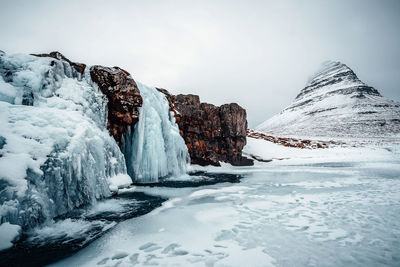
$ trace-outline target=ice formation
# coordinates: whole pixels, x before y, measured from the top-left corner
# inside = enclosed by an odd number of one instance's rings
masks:
[[[41,58],[20,54],[11,55],[0,54],[0,213],[0,223],[8,222],[26,227],[32,226],[69,211],[81,205],[94,203],[97,199],[110,196],[110,186],[115,189],[115,181],[125,181],[121,176],[127,176],[124,157],[115,141],[106,130],[106,101],[103,95],[91,81],[87,72],[82,75],[74,70],[66,61],[49,58]]]
[[[183,139],[179,134],[179,130],[172,112],[169,112],[169,105],[167,100],[163,94],[159,92],[156,88],[137,83],[143,99],[143,104],[140,110],[139,122],[135,126],[134,132],[128,131],[127,137],[123,139],[122,150],[126,158],[128,174],[136,181],[144,183],[151,182],[157,182],[159,177],[164,177],[170,175],[179,175],[185,172],[189,159],[187,148]]]
[[[164,95],[154,88],[139,84],[144,103],[140,110],[140,120],[124,139],[121,150],[107,130],[107,99],[91,80],[88,67],[81,75],[64,60],[19,54],[12,55],[0,54],[0,133],[0,223],[8,222],[28,228],[86,204],[92,204],[98,199],[110,196],[112,192],[123,186],[127,186],[132,182],[132,178],[138,182],[157,182],[159,177],[178,175],[186,171],[188,160],[188,152],[172,113],[169,112],[169,105]]]

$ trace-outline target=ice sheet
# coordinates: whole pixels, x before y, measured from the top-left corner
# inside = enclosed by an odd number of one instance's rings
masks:
[[[400,226],[400,163],[398,154],[383,154],[378,157],[371,155],[349,161],[345,152],[342,158],[333,156],[326,161],[317,154],[306,162],[296,161],[274,161],[270,163],[260,163],[253,167],[233,167],[224,164],[222,168],[210,167],[200,169],[217,173],[241,173],[244,177],[238,185],[224,183],[196,188],[165,188],[143,187],[136,189],[171,198],[162,207],[145,216],[124,222],[109,233],[72,257],[59,262],[52,266],[76,265],[89,266],[116,265],[120,266],[143,265],[180,266],[336,266],[373,266],[380,265],[397,266],[400,262],[399,254]]]

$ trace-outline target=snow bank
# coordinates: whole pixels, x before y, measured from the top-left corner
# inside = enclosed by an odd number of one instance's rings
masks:
[[[261,139],[247,138],[247,144],[242,153],[251,157],[251,155],[260,157],[264,160],[273,160],[273,164],[279,164],[279,162],[283,162],[283,164],[293,163],[322,162],[365,161],[383,160],[387,159],[392,161],[394,153],[398,153],[399,146],[394,145],[389,149],[378,146],[352,147],[342,147],[338,146],[325,149],[305,149],[290,147],[288,147]]]
[[[108,179],[109,183],[110,190],[114,192],[117,192],[119,188],[121,188],[128,187],[132,182],[132,180],[130,176],[126,174],[121,173],[111,177]]]

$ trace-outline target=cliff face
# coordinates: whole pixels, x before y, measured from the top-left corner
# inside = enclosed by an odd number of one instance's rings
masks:
[[[96,83],[108,100],[108,120],[107,127],[114,139],[121,145],[122,137],[126,135],[129,125],[132,130],[139,119],[139,112],[138,108],[141,106],[143,101],[139,89],[137,85],[128,72],[117,67],[110,68],[96,65],[90,68],[90,74],[92,81]]]
[[[242,156],[242,150],[246,143],[246,134],[247,126],[246,111],[237,104],[226,104],[219,107],[211,104],[200,102],[199,96],[195,95],[171,95],[166,89],[158,89],[165,94],[170,104],[170,109],[175,115],[176,120],[180,128],[180,132],[184,139],[188,148],[192,164],[220,166],[220,161],[230,163],[237,166],[242,166],[253,165],[253,161]]]
[[[230,163],[237,166],[248,165],[253,165],[253,161],[242,156],[242,150],[246,143],[246,134],[247,126],[246,111],[236,103],[226,104],[219,107],[211,104],[200,102],[199,96],[193,95],[171,95],[166,89],[157,89],[167,97],[170,105],[170,111],[174,112],[176,120],[189,152],[192,164],[220,166],[220,161]],[[126,135],[129,126],[132,130],[139,119],[139,109],[142,105],[143,101],[140,91],[135,81],[127,71],[117,67],[105,67],[97,65],[90,67],[89,71],[91,79],[108,99],[108,118],[107,127],[110,133],[121,147],[122,138]],[[86,64],[72,62],[58,52],[53,52],[49,54],[38,54],[34,56],[51,57],[63,60],[65,64],[69,64],[81,75],[85,73]]]
[[[128,72],[118,67],[107,67],[96,65],[91,67],[89,71],[92,81],[97,84],[99,88],[108,100],[108,116],[107,129],[121,147],[122,137],[126,135],[129,126],[133,129],[139,118],[139,112],[138,108],[141,106],[143,101],[136,83]],[[77,73],[84,74],[86,68],[86,64],[73,62],[71,61],[59,52],[52,52],[48,54],[32,54],[33,56],[42,57],[49,57],[62,60],[64,64],[68,64],[75,69]]]

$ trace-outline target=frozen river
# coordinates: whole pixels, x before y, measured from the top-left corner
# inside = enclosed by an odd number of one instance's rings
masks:
[[[58,266],[130,266],[134,265],[189,266],[400,266],[400,158],[365,161],[291,163],[291,161],[281,161],[260,164],[247,168],[226,167],[205,169],[214,176],[236,175],[241,179],[209,185],[160,187],[141,186],[132,190],[168,200],[146,215],[123,221],[91,244],[74,255],[54,264]]]

